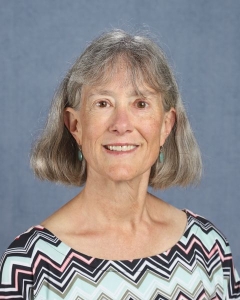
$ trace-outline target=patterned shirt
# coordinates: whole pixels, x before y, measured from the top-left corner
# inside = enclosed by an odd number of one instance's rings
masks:
[[[233,264],[231,251],[228,242],[212,223],[200,216],[186,210],[188,220],[186,229],[180,240],[170,249],[158,255],[134,260],[109,260],[94,258],[74,250],[65,244],[49,231],[41,226],[32,227],[28,231],[17,237],[3,255],[0,262],[0,299],[17,299],[58,300],[62,299],[77,300],[99,299],[104,300],[117,299],[126,300],[156,300],[177,299],[181,300],[194,299],[240,299],[240,280]]]

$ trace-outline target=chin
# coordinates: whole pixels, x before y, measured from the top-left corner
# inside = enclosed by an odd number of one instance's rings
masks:
[[[130,174],[108,174],[108,178],[113,181],[116,182],[120,182],[129,181],[135,178],[135,176],[131,176]]]
[[[130,181],[139,177],[139,178],[144,174],[141,172],[137,172],[137,170],[133,170],[128,168],[121,168],[117,167],[119,168],[114,168],[114,170],[109,171],[107,175],[109,179],[115,182],[119,182]]]

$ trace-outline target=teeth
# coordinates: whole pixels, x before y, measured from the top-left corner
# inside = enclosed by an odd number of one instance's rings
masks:
[[[137,147],[136,145],[126,145],[122,146],[106,146],[107,148],[108,149],[112,151],[129,151]]]

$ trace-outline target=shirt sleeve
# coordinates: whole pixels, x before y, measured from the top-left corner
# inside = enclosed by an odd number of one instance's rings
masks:
[[[240,279],[237,271],[234,266],[232,254],[229,244],[228,243],[225,249],[222,263],[224,280],[224,290],[225,298],[223,299],[240,299]]]
[[[0,263],[0,299],[6,299],[17,300],[24,299],[28,300],[33,299],[32,295],[33,277],[33,273],[31,267],[31,258],[24,255],[24,247],[19,247],[19,243],[17,238],[9,247],[5,252],[2,257]]]

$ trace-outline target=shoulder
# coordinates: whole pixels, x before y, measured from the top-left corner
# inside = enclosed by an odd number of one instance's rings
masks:
[[[0,275],[2,276],[6,275],[6,276],[10,275],[9,273],[13,272],[13,269],[20,268],[18,269],[32,268],[33,261],[36,257],[36,253],[46,253],[46,248],[50,245],[56,246],[59,244],[59,240],[50,232],[49,232],[42,226],[38,225],[30,228],[25,232],[16,237],[2,256],[0,263]]]
[[[207,267],[208,272],[214,273],[215,272],[221,274],[218,278],[218,283],[221,277],[223,281],[224,293],[224,299],[240,299],[240,279],[237,270],[235,269],[232,255],[230,246],[228,241],[219,229],[210,221],[205,218],[190,211],[186,211],[188,218],[188,225],[186,230],[185,235],[186,240],[191,241],[195,246],[193,247],[195,252],[198,257],[198,260],[203,262]]]
[[[41,241],[46,242],[41,244],[43,245],[47,243],[53,244],[57,244],[56,243],[58,239],[50,232],[40,225],[37,225],[30,228],[15,238],[15,239],[10,245],[6,251],[8,253],[12,253],[23,252],[26,254]]]
[[[31,290],[34,284],[35,273],[40,269],[43,268],[50,259],[50,256],[62,259],[62,253],[58,252],[59,245],[62,243],[50,232],[41,226],[34,226],[17,237],[3,254],[0,261],[0,299],[2,295],[8,299],[28,299],[30,296]]]
[[[227,239],[223,233],[210,221],[204,217],[200,215],[194,213],[188,210],[185,210],[188,218],[187,227],[184,236],[188,242],[193,242],[201,247],[201,249],[207,253],[214,253],[218,252],[220,256],[223,262],[230,254],[231,256],[231,251],[229,243]]]
[[[203,216],[202,216],[187,209],[182,210],[186,213],[190,224],[191,225],[192,223],[200,227],[200,228],[208,233],[212,231],[216,231],[221,235],[223,235],[212,222]]]
[[[223,233],[209,220],[204,217],[189,210],[183,210],[186,212],[188,220],[186,231],[189,232],[193,232],[197,235],[201,235],[203,236],[205,235],[214,239],[218,239],[223,240],[227,243],[227,240]]]

